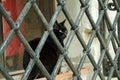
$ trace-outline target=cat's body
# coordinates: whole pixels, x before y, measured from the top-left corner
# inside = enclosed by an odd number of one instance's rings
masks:
[[[46,39],[45,45],[44,45],[40,54],[40,58],[39,58],[43,64],[50,74],[51,74],[55,66],[59,56],[58,50],[59,51],[57,47],[54,43],[50,36],[48,36],[47,41]],[[54,26],[53,30],[58,39],[62,45],[63,47],[64,45],[63,40],[64,40],[67,34],[67,30],[65,26],[64,27],[64,23],[66,21],[62,21],[64,22],[59,23],[56,22]],[[43,77],[45,76],[41,74],[43,73],[41,72],[40,71],[36,65],[35,65],[32,70],[28,78],[28,80],[33,80],[38,74],[39,73],[40,73],[39,76],[37,77]],[[25,70],[30,60],[30,57],[26,50],[25,50],[23,58],[23,67]],[[29,42],[29,43],[33,50],[35,50],[37,46],[40,39],[41,38],[36,38],[30,41]]]

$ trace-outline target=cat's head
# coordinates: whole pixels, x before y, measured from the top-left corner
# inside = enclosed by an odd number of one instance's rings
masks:
[[[66,38],[68,32],[66,26],[65,28],[65,24],[64,26],[66,20],[63,21],[59,23],[56,21],[54,26],[53,30],[58,39],[62,41]]]

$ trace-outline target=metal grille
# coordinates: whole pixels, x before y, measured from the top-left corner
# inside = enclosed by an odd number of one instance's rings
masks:
[[[94,68],[94,73],[92,77],[92,80],[96,80],[97,76],[98,78],[98,75],[101,80],[105,80],[105,77],[102,71],[102,70],[101,66],[105,56],[106,56],[109,61],[110,65],[111,64],[107,80],[111,80],[114,73],[116,73],[116,76],[118,80],[120,80],[120,73],[119,71],[120,67],[118,66],[120,62],[119,59],[120,47],[119,37],[118,39],[119,33],[117,36],[116,33],[116,29],[120,28],[117,25],[120,13],[119,14],[120,9],[119,4],[117,1],[118,0],[113,0],[114,4],[116,8],[117,13],[113,22],[114,23],[111,23],[107,11],[106,11],[108,8],[108,0],[102,1],[104,0],[98,0],[100,8],[100,11],[99,16],[96,23],[94,21],[90,13],[89,9],[89,5],[88,5],[90,0],[79,0],[80,4],[81,4],[80,11],[77,18],[75,22],[73,20],[69,12],[66,7],[66,0],[57,0],[58,5],[51,19],[50,18],[50,22],[47,22],[46,18],[44,16],[38,6],[36,2],[36,0],[28,0],[23,9],[17,19],[15,23],[7,13],[2,5],[0,3],[0,12],[2,15],[6,20],[10,26],[11,28],[9,34],[6,39],[2,44],[0,47],[0,56],[2,56],[3,55],[6,48],[9,43],[14,35],[16,34],[19,38],[29,53],[31,55],[32,59],[29,64],[26,70],[21,79],[22,80],[26,80],[35,63],[36,63],[39,68],[48,80],[54,80],[60,66],[63,60],[64,59],[72,71],[74,75],[73,74],[73,79],[76,80],[82,80],[80,73],[81,70],[83,65],[86,58],[87,56]],[[28,12],[32,6],[37,14],[44,24],[44,25],[47,30],[46,32],[45,30],[38,46],[34,52],[32,49],[25,38],[19,30],[21,22],[23,21]],[[55,43],[56,43],[58,47],[61,52],[61,54],[57,63],[54,70],[51,75],[48,72],[45,68],[42,63],[39,59],[39,53],[41,50],[48,36],[49,35],[50,35]],[[62,47],[62,46],[57,39],[53,31],[53,26],[61,11],[63,11],[64,14],[66,18],[71,26],[71,31],[64,47]],[[76,35],[80,43],[84,49],[82,58],[81,58],[78,66],[77,69],[76,69],[68,56],[68,49],[71,44],[74,35]],[[92,31],[91,36],[87,44],[85,42],[80,32],[79,31],[80,27],[78,26],[81,21],[82,18],[84,13],[85,13],[92,26]],[[95,37],[96,36],[97,37],[102,47],[100,57],[98,62],[96,63],[94,59],[90,49],[92,44]],[[107,39],[104,39],[99,29],[100,29],[100,23],[104,20],[107,25],[108,26],[103,26],[108,29],[109,36],[108,34]],[[1,72],[7,80],[13,80],[12,76],[9,75],[7,70],[2,66],[4,65],[0,65],[0,70]],[[111,40],[112,44],[113,48],[114,47],[115,56],[114,59],[112,59],[108,48]],[[34,54],[36,53],[37,55]]]

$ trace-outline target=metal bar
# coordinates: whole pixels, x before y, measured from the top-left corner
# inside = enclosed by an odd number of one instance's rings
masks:
[[[39,53],[39,51],[41,51],[42,47],[44,45],[44,41],[46,41],[46,39],[48,37],[49,33],[46,30],[43,35],[44,37],[41,38],[40,43],[38,45],[35,51],[35,53],[37,54],[37,57],[38,57],[38,53]],[[30,61],[27,67],[26,70],[22,77],[21,80],[26,80],[28,77],[35,63],[33,60],[30,60]],[[38,51],[38,50],[40,50]],[[41,44],[40,44],[41,43]]]
[[[99,16],[96,23],[94,21],[91,15],[89,9],[88,11],[89,6],[88,5],[90,0],[79,0],[81,6],[80,10],[81,9],[75,22],[73,20],[71,16],[66,7],[66,0],[57,0],[58,4],[57,8],[54,13],[49,23],[48,23],[46,19],[39,8],[36,2],[36,0],[29,0],[24,7],[17,19],[15,23],[7,13],[2,5],[0,3],[0,12],[5,19],[8,23],[9,24],[11,29],[6,39],[2,44],[0,47],[0,56],[3,56],[4,51],[14,35],[16,34],[19,38],[25,47],[29,54],[32,58],[29,63],[25,72],[21,79],[24,80],[26,80],[28,77],[34,65],[36,64],[48,80],[54,80],[57,73],[64,58],[73,73],[74,78],[72,79],[82,80],[82,79],[79,73],[83,66],[86,57],[88,57],[90,61],[94,68],[94,73],[92,77],[92,80],[96,80],[97,76],[99,76],[101,80],[105,80],[103,73],[102,75],[101,66],[104,58],[107,54],[107,56],[111,64],[110,72],[108,78],[108,80],[112,80],[111,79],[115,71],[116,75],[117,73],[117,78],[120,79],[120,48],[119,50],[120,44],[120,22],[119,24],[120,16],[119,12],[120,10],[120,1],[118,0],[113,0],[117,10],[117,15],[116,13],[115,19],[113,23],[111,23],[107,12],[106,13],[108,2],[110,0],[106,0],[103,2],[102,0],[98,0],[99,3],[101,8]],[[39,19],[41,19],[44,24],[44,25],[47,30],[48,31],[44,31],[43,35],[40,40],[38,45],[35,51],[32,50],[32,49],[22,34],[19,29],[21,24],[31,7],[35,10],[36,14],[37,16],[38,14]],[[49,35],[57,46],[60,51],[60,55],[57,63],[51,75],[48,72],[42,63],[39,59],[39,56],[43,46],[46,40]],[[72,29],[69,35],[64,47],[62,46],[55,35],[53,31],[53,26],[59,15],[62,10],[63,12],[63,13],[67,19]],[[68,56],[68,49],[71,44],[71,41],[74,39],[72,38],[76,35],[78,39],[84,50],[83,53],[83,55],[79,62],[77,69],[76,70],[72,62]],[[85,42],[80,32],[79,31],[79,23],[80,23],[84,13],[85,13],[92,26],[92,32],[89,40],[87,44]],[[92,44],[94,40],[94,39],[96,35],[103,49],[102,48],[101,53],[98,63],[96,63],[90,50]],[[100,26],[99,26],[102,21],[103,17],[105,17],[105,21],[107,25],[107,27],[109,34],[106,40],[104,39],[99,30]],[[6,69],[1,65],[0,64],[0,69],[5,78],[9,80],[13,80],[13,79],[8,73]],[[110,42],[112,42],[112,45],[114,50],[115,56],[113,61],[112,59],[108,49],[109,47]],[[116,23],[118,23],[118,36],[115,34],[116,28]]]
[[[0,45],[3,41],[3,29],[2,18],[2,14],[0,14]],[[0,0],[0,2],[1,2],[1,1]]]
[[[38,47],[41,48],[41,46],[43,46],[45,42],[45,40],[46,40],[49,34],[49,32],[51,32],[53,24],[57,20],[55,19],[58,15],[60,10],[61,11],[61,7],[60,6],[58,7],[51,20],[51,19],[49,24],[47,22],[47,20],[43,16],[42,12],[39,9],[36,3],[33,4],[33,6],[37,14],[38,14],[39,17],[43,22],[48,31],[45,39],[43,39],[44,40],[43,45],[41,45],[37,47],[38,48]],[[36,53],[38,58],[39,57],[39,53],[40,53],[41,49],[37,49],[37,51],[35,50]],[[28,66],[29,67],[30,66],[31,67],[31,65],[32,65],[33,68],[34,62],[31,59],[30,64],[32,64]],[[30,70],[28,71],[30,73],[31,70],[32,70],[32,68],[31,69],[28,68],[27,70]],[[23,77],[23,80],[26,76]],[[43,35],[44,37],[41,37],[44,38],[45,36]],[[25,74],[27,75],[28,73]],[[48,26],[50,26],[49,28]],[[41,39],[42,40],[42,39]],[[40,51],[39,51],[40,50]],[[32,61],[32,62],[31,61]]]
[[[8,35],[6,39],[2,44],[0,47],[0,56],[2,56],[4,51],[5,51],[5,49],[9,43],[15,33],[14,34],[14,30],[11,30]],[[7,13],[1,3],[0,4],[0,12],[6,20],[12,29],[13,27],[14,29],[15,25],[14,22]]]
[[[120,11],[120,0],[113,0],[117,8],[118,14]],[[117,21],[118,27],[118,38],[120,42],[120,16],[119,14],[118,23]],[[119,74],[120,72],[120,56],[119,54],[118,62],[117,66],[118,65]],[[119,46],[120,48],[120,45]]]
[[[104,17],[108,20],[105,21],[107,21],[110,28],[110,30],[114,30],[112,29],[115,28],[116,23],[118,19],[119,15],[117,12],[116,17],[112,26],[111,25],[110,21],[109,21],[107,13],[105,14],[106,16]],[[118,44],[119,46],[119,41],[117,37],[116,36],[115,31],[114,33],[114,37]],[[110,61],[112,64],[113,66],[115,64],[112,60],[111,58]],[[113,44],[113,40],[112,38],[112,42]],[[108,57],[109,58],[110,58],[109,54]],[[115,44],[112,45],[115,46]],[[114,26],[114,27],[113,28],[113,26]],[[114,43],[115,43],[115,42],[114,41]],[[114,47],[114,49],[115,49],[115,48]],[[112,73],[112,72],[111,71],[111,73]],[[117,73],[117,72],[116,71],[116,73]],[[118,76],[118,78],[119,78],[119,77]],[[110,79],[110,78],[109,77],[109,79]]]
[[[73,28],[75,28],[74,22],[72,22],[72,18],[71,20],[69,14],[65,8],[66,7],[63,7],[63,11],[66,16],[70,22]],[[95,62],[91,54],[88,54],[88,56],[93,64],[94,64],[94,67],[95,65],[97,69],[97,66],[95,64]],[[81,34],[76,30],[76,34],[77,33],[79,34],[77,35],[81,42],[82,38],[81,40],[79,35]],[[87,48],[89,47],[86,47],[85,43],[84,45],[83,42],[84,42],[84,41],[80,44],[82,44],[85,46],[85,48],[87,51],[88,49]]]
[[[34,0],[29,0],[29,3],[28,1],[22,10],[16,21],[16,25],[18,29],[23,20],[26,15],[30,9],[32,5],[33,1]]]
[[[0,70],[4,77],[8,80],[15,80],[11,77],[13,76],[10,76],[7,70],[0,64]]]
[[[0,14],[0,46],[2,44],[4,40],[3,27],[2,18],[2,14]],[[1,65],[2,63],[5,67],[4,60],[4,55],[3,55],[0,60],[1,61]],[[0,2],[1,4],[1,0],[0,0]]]
[[[48,79],[48,80],[52,80],[51,76],[50,75],[42,63],[36,55],[34,51],[32,49],[29,44],[25,39],[23,35],[22,36],[21,32],[18,31],[17,34],[25,47],[27,51],[30,55],[32,59],[34,59],[35,62],[38,67],[42,72]]]
[[[118,59],[120,55],[120,48],[118,48],[117,52],[116,50],[116,55],[114,59],[114,62],[115,64],[111,67],[110,72],[108,78],[108,80],[110,80],[111,79],[114,72],[116,68],[114,67],[118,64],[116,63]],[[118,79],[120,79],[120,77],[119,73],[116,72],[118,76]]]

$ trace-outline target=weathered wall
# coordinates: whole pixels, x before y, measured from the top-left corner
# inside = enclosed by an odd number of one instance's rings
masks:
[[[83,53],[83,49],[81,45],[77,39],[75,35],[74,38],[69,49],[68,48],[69,54],[69,56],[75,65],[79,63],[79,59],[82,57]],[[92,32],[92,28],[90,23],[85,13],[79,25],[80,27],[80,33],[82,34],[84,41],[85,39],[86,45],[88,42]],[[80,4],[78,0],[74,1],[74,2],[73,4],[73,0],[69,0],[69,1],[66,0],[66,5],[67,9],[72,17],[73,20],[75,21],[80,10]],[[89,9],[90,13],[93,18],[93,19],[96,24],[99,14],[99,6],[97,0],[90,0],[89,5]],[[90,50],[91,48],[91,53],[93,56],[96,62],[97,63],[99,59],[101,51],[100,53],[100,44],[96,36],[95,35],[94,41],[93,41]],[[89,76],[92,76],[93,72],[92,74],[93,70],[93,67],[90,62],[89,59],[86,59],[85,63],[84,65],[88,67],[90,71],[91,72]],[[116,12],[114,11],[107,10],[107,11],[109,14],[111,22],[113,23],[113,21],[115,17]],[[113,59],[114,57],[114,55],[116,54],[114,54],[112,45],[110,43],[109,47],[109,51],[112,56]],[[62,11],[58,19],[59,20],[61,21],[62,20],[65,18],[63,14],[62,15]],[[70,33],[70,26],[68,22],[66,22],[66,25]],[[105,36],[109,35],[107,34],[109,33],[105,33]],[[105,31],[107,31],[106,28]],[[90,80],[92,79],[87,79]]]
[[[80,58],[78,57],[81,57],[83,49],[81,45],[75,35],[74,38],[68,50],[69,52],[68,56],[69,54],[69,56],[72,60],[74,64],[78,64]],[[80,4],[78,0],[74,1],[74,5],[73,2],[73,0],[68,0],[70,1],[66,1],[66,5],[67,9],[69,12],[74,22],[75,22],[78,14],[80,10]],[[61,20],[66,19],[62,12],[61,12],[59,16],[58,21],[63,21]],[[66,21],[66,24],[65,24],[67,28],[69,31],[70,33],[70,27],[71,29],[70,23],[69,25],[68,21]],[[82,33],[82,28],[80,29],[81,31],[80,32]],[[66,64],[63,63],[64,67]],[[64,69],[63,71],[65,71]]]
[[[72,59],[73,63],[78,64],[80,60],[79,60],[80,58],[83,54],[83,49],[81,45],[77,39],[75,35],[74,38],[68,51],[69,51],[69,57]],[[83,18],[79,25],[80,27],[80,33],[82,34],[84,41],[85,39],[86,45],[88,41],[91,34],[91,28],[92,30],[91,25],[88,20],[88,19],[85,14],[84,14]],[[80,4],[78,0],[74,1],[74,5],[73,3],[73,0],[68,0],[70,1],[66,1],[66,5],[67,9],[72,17],[73,20],[75,21],[80,10]],[[91,0],[89,4],[90,4],[89,9],[95,22],[96,22],[96,21],[98,17],[98,5],[97,1],[93,0]],[[98,56],[100,52],[100,45],[97,39],[95,38],[93,43],[91,49],[92,54],[95,55],[95,58],[96,62],[98,60]],[[65,18],[62,12],[61,13],[58,19],[60,21],[64,19],[65,19]],[[70,31],[70,27],[71,27],[67,21],[66,24],[66,25],[69,31]],[[86,62],[89,62],[87,58]]]

